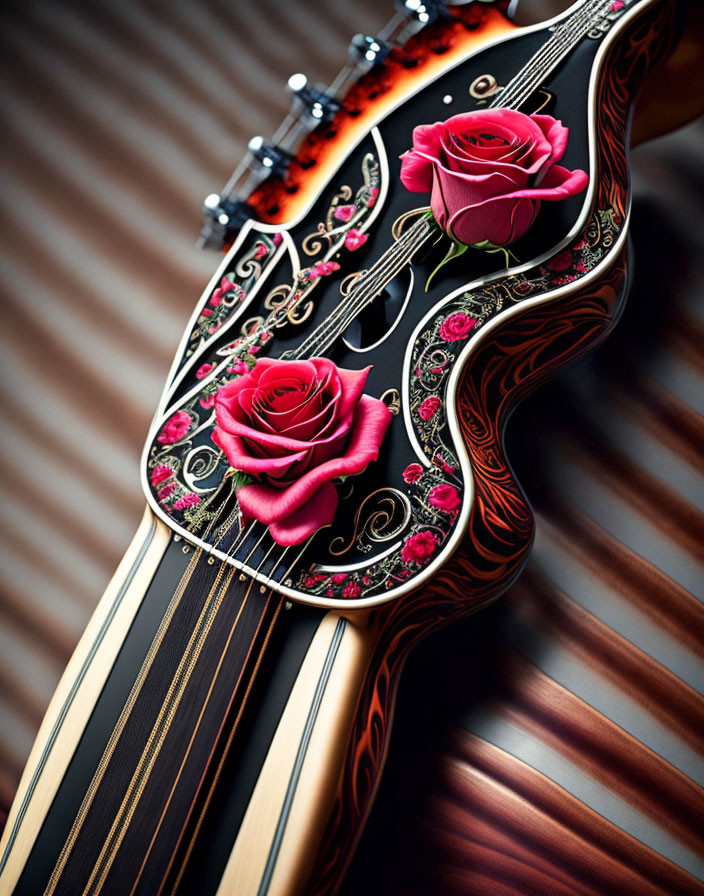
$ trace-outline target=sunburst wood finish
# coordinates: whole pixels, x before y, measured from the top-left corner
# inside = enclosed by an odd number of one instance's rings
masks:
[[[258,752],[262,779],[279,743],[298,742],[311,723],[316,727],[298,768],[300,790],[314,772],[326,779],[307,805],[296,792],[280,854],[265,850],[267,893],[334,892],[369,809],[384,759],[398,677],[407,652],[425,633],[485,605],[513,581],[526,559],[533,533],[533,517],[503,453],[503,429],[511,409],[528,391],[594,346],[615,323],[627,284],[623,230],[606,246],[608,262],[562,283],[547,261],[520,281],[508,278],[507,290],[540,280],[549,297],[528,301],[481,340],[465,365],[457,393],[459,430],[469,456],[474,482],[474,498],[467,532],[458,550],[431,583],[380,609],[323,615],[321,611],[302,608],[307,645],[288,674],[289,692],[277,731],[272,722],[268,748]],[[236,751],[240,721],[277,619],[286,615],[279,595],[259,604],[227,672],[241,686],[230,693],[224,683],[217,692],[222,704],[209,724],[208,743],[202,744],[182,810],[171,825],[161,822],[178,801],[173,798],[209,700],[195,694],[189,706],[187,678],[179,679],[183,664],[199,687],[216,682],[221,666],[210,668],[188,639],[193,614],[213,619],[214,658],[226,659],[232,634],[253,586],[251,581],[240,586],[232,567],[208,563],[198,551],[184,560],[183,585],[170,592],[194,598],[183,603],[182,645],[169,641],[175,651],[154,655],[169,667],[145,691],[145,707],[122,727],[121,706],[136,707],[140,696],[129,675],[112,675],[113,717],[77,723],[85,736],[68,750],[65,731],[59,734],[64,753],[53,771],[68,775],[61,788],[27,775],[1,847],[26,824],[5,879],[21,880],[16,893],[35,892],[46,862],[53,867],[46,892],[116,892],[128,876],[132,893],[188,891],[210,859],[206,813],[224,809],[215,792],[227,775],[233,737]],[[628,216],[627,122],[635,88],[668,51],[673,1],[648,1],[601,66],[597,94],[593,212],[606,209],[621,229]],[[107,731],[129,730],[144,743],[137,767],[104,758],[119,740],[88,742],[108,722]],[[174,738],[170,756],[186,745],[172,789],[166,787],[174,769],[165,762],[151,781],[139,779],[152,760],[153,742],[163,746],[168,735]],[[267,844],[289,794],[278,795],[271,808],[270,792],[262,794],[261,840]],[[593,214],[574,240],[574,246],[610,237]],[[290,208],[275,188],[254,198],[271,215]],[[86,792],[86,774],[71,780],[69,765],[91,767],[90,753],[101,760]],[[158,613],[140,636],[156,644],[164,631]],[[329,135],[327,148],[318,147],[321,172],[337,151],[336,135]],[[55,722],[38,741],[39,763],[49,755]],[[429,64],[448,50],[435,34],[429,34]],[[230,893],[240,871],[230,869],[237,842],[220,889]],[[312,723],[295,710],[288,714],[296,697],[302,706],[317,705]],[[258,802],[256,789],[248,808],[237,816],[244,832]],[[141,802],[133,825],[132,814],[149,786],[157,789],[148,807]],[[182,548],[173,539],[160,556],[173,558]],[[499,27],[492,11],[478,7],[490,23],[489,36]],[[168,680],[176,683],[178,698],[158,691]],[[317,837],[329,813],[325,839],[316,860]],[[161,720],[173,707],[175,724],[163,730]],[[147,609],[153,600],[156,577],[144,592]],[[168,840],[159,853],[151,849],[161,835]],[[38,821],[48,819],[53,830],[38,832]],[[99,794],[95,819],[90,818],[93,794]],[[83,707],[101,706],[95,693]],[[108,775],[122,775],[126,780],[110,783]],[[203,630],[200,651],[212,630]],[[47,858],[60,845],[57,861]],[[483,288],[489,298],[495,284]],[[132,642],[123,634],[126,651]]]

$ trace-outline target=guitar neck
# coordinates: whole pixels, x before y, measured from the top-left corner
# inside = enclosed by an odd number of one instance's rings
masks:
[[[143,553],[122,583],[131,582],[132,621],[111,672],[93,703],[75,694],[76,726],[86,728],[69,763],[71,727],[55,725],[53,759],[64,756],[64,769],[53,769],[62,780],[15,889],[16,894],[185,893],[207,884],[208,891],[276,892],[276,878],[305,880],[331,806],[354,702],[374,638],[338,615],[291,604],[226,564],[212,561],[172,536]],[[108,628],[98,645],[92,636],[87,651],[98,668],[111,648]],[[148,570],[157,563],[153,579]]]

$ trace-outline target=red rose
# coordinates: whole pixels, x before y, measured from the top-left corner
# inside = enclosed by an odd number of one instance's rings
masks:
[[[361,247],[368,239],[368,235],[355,228],[351,228],[345,236],[345,246],[350,251],[354,251]]]
[[[192,424],[192,420],[189,414],[184,411],[177,411],[165,424],[157,438],[158,441],[163,444],[173,444],[183,439],[190,429]]]
[[[173,477],[173,469],[166,465],[158,465],[152,470],[151,477],[151,482],[153,486]]]
[[[327,359],[319,358],[308,361],[285,361],[265,358],[257,361],[250,372],[218,389],[215,406],[217,425],[211,437],[224,452],[233,468],[260,477],[262,481],[239,488],[238,497],[245,518],[256,519],[269,526],[272,537],[281,545],[298,544],[332,521],[337,507],[337,492],[331,480],[360,473],[376,458],[392,415],[382,401],[362,393],[370,368],[358,371],[340,369]]]
[[[361,589],[359,585],[354,582],[350,583],[344,588],[342,596],[346,598],[354,598],[358,597],[361,593]]]
[[[559,253],[545,264],[549,270],[560,272],[569,269],[572,265],[572,252],[569,248]]]
[[[406,467],[402,474],[402,477],[406,483],[413,484],[423,475],[423,469],[421,465],[417,463],[412,463]]]
[[[436,396],[430,396],[421,403],[418,409],[419,416],[424,420],[428,420],[432,418],[441,406],[442,404],[441,400]]]
[[[443,340],[450,342],[465,338],[476,325],[476,320],[469,315],[463,312],[456,312],[443,321],[440,328],[440,335]]]
[[[436,546],[436,539],[433,533],[428,530],[424,530],[409,537],[404,544],[402,551],[401,558],[404,563],[415,562],[421,564],[427,561],[434,551]]]
[[[200,497],[197,494],[190,492],[177,499],[173,506],[175,510],[182,510],[187,509],[196,505],[201,501]]]
[[[582,170],[570,171],[556,164],[564,156],[569,131],[562,123],[547,115],[529,115],[513,110],[501,108],[463,113],[445,121],[416,127],[413,132],[413,149],[402,155],[401,181],[409,191],[431,193],[431,208],[438,223],[454,239],[468,246],[488,241],[495,246],[504,246],[520,238],[532,224],[539,210],[541,200],[554,201],[568,198],[584,190],[588,182],[588,175]]]
[[[447,484],[442,484],[433,488],[429,495],[429,501],[430,505],[446,512],[451,512],[457,510],[461,505],[461,499],[455,487]]]
[[[213,368],[213,363],[205,363],[198,368],[195,375],[197,379],[202,379],[206,377],[210,373]]]

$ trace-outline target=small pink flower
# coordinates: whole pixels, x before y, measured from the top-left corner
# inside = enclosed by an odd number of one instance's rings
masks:
[[[404,563],[415,562],[419,564],[425,563],[435,550],[437,542],[433,533],[429,530],[425,530],[410,536],[406,541],[402,549],[401,558]]]
[[[219,329],[221,324],[219,322],[217,323],[216,323],[210,327],[209,327],[208,331],[211,335],[215,333]]]
[[[158,465],[153,470],[151,474],[151,482],[153,486],[166,480],[173,476],[173,472],[172,468],[166,465]]]
[[[416,482],[423,474],[423,469],[421,465],[417,463],[410,463],[402,473],[402,477],[405,482],[411,484]]]
[[[347,577],[347,573],[339,573],[332,576],[332,581],[336,584],[340,584],[345,581]]]
[[[457,312],[447,317],[440,326],[440,337],[446,341],[450,342],[465,338],[476,325],[476,320],[469,315],[463,312]]]
[[[436,396],[430,396],[421,403],[418,409],[418,415],[424,420],[430,420],[435,415],[442,405],[441,400]]]
[[[198,380],[202,379],[206,377],[210,372],[213,368],[213,363],[205,363],[198,368],[195,375]]]
[[[358,228],[353,228],[345,235],[345,246],[350,251],[354,251],[361,247],[368,239],[368,235],[363,233]]]
[[[158,498],[162,501],[166,499],[171,495],[175,488],[175,481],[170,481],[165,484],[157,493]]]
[[[233,287],[233,283],[223,276],[220,283],[220,286],[215,289],[209,301],[209,305],[216,307],[218,306],[228,291],[230,291]]]
[[[371,580],[369,576],[365,574],[362,578],[362,582],[363,584],[368,586],[370,584]]]
[[[266,245],[262,243],[258,243],[255,253],[256,259],[261,259],[267,256],[269,251]]]
[[[625,4],[623,0],[614,0],[611,6],[611,12],[618,12],[623,9]]]
[[[312,587],[316,584],[316,580],[312,577],[308,576],[305,580],[304,583],[305,587],[309,587],[308,588]]]
[[[212,310],[208,308],[204,308],[201,313],[202,316],[206,317],[210,317],[212,314]]]
[[[348,598],[355,598],[359,596],[362,591],[357,583],[351,582],[344,588],[343,593],[343,597]]]
[[[375,204],[378,197],[379,191],[377,187],[372,187],[369,191],[369,197],[366,203],[368,208],[372,208]]]
[[[175,510],[183,510],[194,506],[200,503],[200,497],[196,494],[191,492],[184,495],[175,501],[173,506]]]
[[[248,365],[244,361],[238,360],[231,366],[227,368],[227,372],[231,374],[240,375],[246,373],[249,369]]]
[[[455,487],[447,484],[442,484],[433,488],[429,495],[429,502],[431,506],[446,512],[452,512],[458,509],[461,505],[461,499]]]
[[[327,596],[331,598],[334,596],[334,592],[332,588],[330,586],[327,590]]]
[[[279,232],[275,232],[272,237],[272,241],[275,246],[278,246],[282,241],[282,234]]]
[[[188,432],[192,424],[192,420],[189,414],[184,411],[177,411],[166,423],[163,428],[157,439],[161,444],[172,444],[181,440]]]
[[[249,348],[249,352],[251,355],[255,355],[259,352],[260,348],[259,346],[254,345]]]
[[[552,259],[546,263],[546,267],[552,271],[561,272],[570,268],[572,264],[572,252],[568,249],[561,252]]]
[[[447,463],[447,462],[443,455],[438,451],[433,458],[433,462],[436,466],[440,467],[443,471],[449,475],[452,475],[455,471],[455,467]]]
[[[348,222],[354,215],[356,210],[356,206],[352,204],[347,205],[341,205],[336,208],[333,214],[335,219],[345,222]]]
[[[340,269],[340,265],[338,263],[331,261],[325,261],[317,264],[310,270],[310,278],[313,279],[322,276],[326,276]]]
[[[199,404],[205,409],[209,409],[214,407],[215,401],[215,394],[210,394],[200,399]]]

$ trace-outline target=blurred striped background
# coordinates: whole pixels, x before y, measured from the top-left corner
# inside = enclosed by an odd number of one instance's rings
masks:
[[[511,426],[512,457],[539,515],[537,544],[527,574],[504,599],[488,611],[425,642],[408,664],[381,794],[344,892],[514,894],[575,893],[704,893],[704,700],[704,475],[704,267],[702,121],[634,152],[634,293],[619,329],[604,349],[524,405]],[[167,0],[86,3],[29,0],[3,6],[0,39],[2,158],[0,275],[2,331],[0,485],[0,807],[9,805],[38,726],[63,667],[137,524],[143,505],[137,474],[140,447],[180,333],[218,257],[195,250],[202,196],[222,186],[253,133],[271,134],[287,109],[284,80],[302,67],[314,80],[330,81],[341,65],[349,37],[357,31],[375,32],[392,15],[389,2]],[[567,4],[523,0],[526,19]]]

